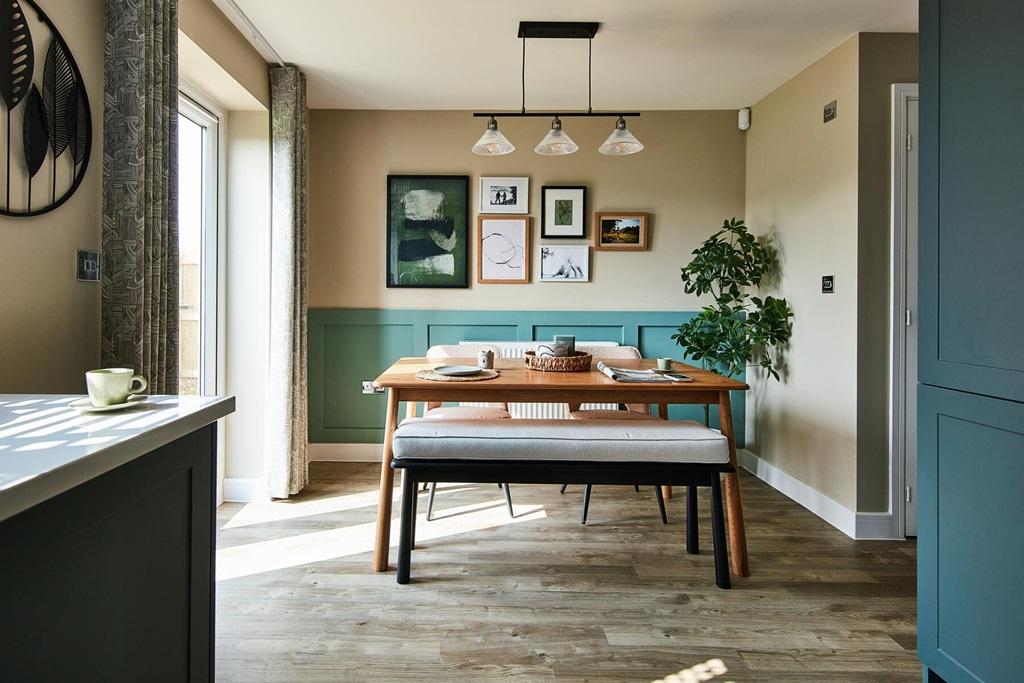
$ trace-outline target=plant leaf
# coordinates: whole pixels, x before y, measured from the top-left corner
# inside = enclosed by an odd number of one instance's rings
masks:
[[[85,101],[85,90],[83,86],[78,86],[77,91],[76,116],[76,124],[74,134],[74,138],[71,145],[71,153],[76,165],[82,162],[85,158],[91,143],[91,132],[87,115],[87,111]]]
[[[33,44],[27,20],[18,0],[0,0],[0,44],[3,48],[0,52],[0,95],[6,104],[8,111],[13,110],[28,93],[34,71],[34,55]]]
[[[36,175],[42,165],[49,148],[49,140],[46,129],[42,96],[34,84],[27,99],[24,116],[23,127],[23,143],[26,165],[30,179]]]
[[[71,65],[71,58],[64,43],[58,36],[54,34],[47,52],[44,68],[42,91],[46,129],[55,161],[67,149],[77,126],[77,116],[78,90],[74,70]]]

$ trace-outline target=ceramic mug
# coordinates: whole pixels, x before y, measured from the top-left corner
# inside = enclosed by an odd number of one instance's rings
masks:
[[[657,366],[659,370],[665,371],[669,371],[673,369],[673,359],[664,357],[659,357],[657,360]]]
[[[103,407],[125,403],[131,394],[138,394],[146,390],[148,383],[142,376],[134,374],[133,370],[129,368],[105,368],[88,371],[86,375],[86,382],[90,400],[94,407]]]
[[[564,346],[566,350],[566,355],[570,356],[575,355],[575,343],[576,339],[574,335],[554,335],[554,344],[557,346]]]
[[[570,355],[565,345],[559,344],[546,345],[544,344],[538,344],[535,348],[535,353],[537,357],[564,357]]]
[[[483,369],[492,369],[494,366],[494,352],[490,350],[480,350],[477,355],[477,366]]]

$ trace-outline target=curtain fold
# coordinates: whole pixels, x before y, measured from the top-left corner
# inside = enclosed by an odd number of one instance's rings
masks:
[[[308,483],[307,330],[306,324],[308,304],[307,279],[307,138],[308,118],[305,77],[296,66],[270,66],[272,161],[272,213],[270,332],[265,464],[268,492],[274,498],[285,498],[300,491]]]
[[[148,380],[151,393],[176,393],[178,388],[178,280],[177,141],[178,91],[177,62],[177,0],[106,0],[106,18],[104,79],[102,261],[102,327],[101,350],[103,366],[129,366]]]

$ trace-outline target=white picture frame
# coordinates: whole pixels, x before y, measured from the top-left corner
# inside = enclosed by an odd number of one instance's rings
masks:
[[[529,214],[529,177],[481,177],[479,191],[479,212],[486,214]]]
[[[539,255],[540,281],[545,282],[590,282],[590,246],[556,246],[545,244],[540,247]]]

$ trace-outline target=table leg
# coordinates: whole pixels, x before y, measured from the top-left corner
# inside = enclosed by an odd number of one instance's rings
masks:
[[[660,419],[668,420],[668,404],[658,404],[658,414]],[[668,500],[672,498],[672,486],[666,485],[661,487],[662,495],[665,500]]]
[[[399,398],[397,389],[389,388],[387,398],[387,408],[382,457],[374,555],[373,560],[373,570],[377,572],[387,571],[388,566],[392,508],[393,483],[394,475],[391,465],[393,454],[392,440],[398,419]]]
[[[728,515],[728,528],[732,573],[738,576],[750,576],[744,522],[739,483],[738,472],[725,474],[726,504]],[[731,399],[728,391],[720,391],[719,396],[719,416],[722,435],[727,437],[729,445],[730,461],[733,467],[737,467],[736,445],[731,408]]]
[[[418,405],[416,402],[408,401],[406,403],[406,419],[412,419],[417,417],[417,413]]]

